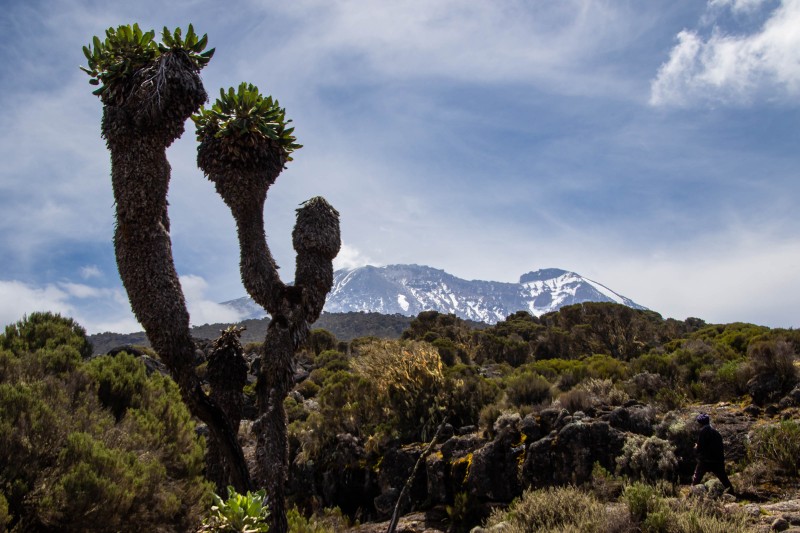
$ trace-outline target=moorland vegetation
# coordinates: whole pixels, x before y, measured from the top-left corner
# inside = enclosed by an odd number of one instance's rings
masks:
[[[430,528],[465,532],[478,525],[500,531],[756,531],[770,502],[799,499],[800,396],[797,360],[800,332],[738,323],[713,326],[697,319],[677,321],[614,304],[586,303],[540,317],[518,312],[492,327],[477,330],[455,316],[428,312],[418,315],[399,339],[360,338],[344,343],[325,330],[313,330],[295,358],[294,386],[285,400],[290,451],[287,526],[291,531],[370,531],[370,524],[389,519],[406,484],[400,514],[421,510],[438,519]],[[9,327],[0,338],[0,521],[15,530],[187,530],[226,531],[230,523],[212,515],[231,511],[223,498],[211,499],[217,488],[203,478],[204,426],[191,417],[153,349],[140,347],[137,353],[93,356],[83,330],[71,320],[48,314],[34,314]],[[727,445],[727,466],[739,499],[726,496],[714,478],[692,491],[688,486],[693,467],[694,417],[698,411],[710,412]],[[260,364],[260,345],[238,346],[249,366],[239,436],[247,461],[255,461],[256,382],[253,369]],[[194,370],[206,389],[213,343],[200,341]]]

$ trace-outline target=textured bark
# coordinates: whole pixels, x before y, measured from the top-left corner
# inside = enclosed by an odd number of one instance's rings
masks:
[[[285,501],[285,484],[288,476],[289,456],[287,433],[287,419],[284,407],[284,401],[293,384],[293,362],[294,346],[290,329],[287,323],[279,317],[270,322],[264,345],[260,373],[257,386],[259,417],[253,426],[257,436],[256,450],[257,468],[255,476],[258,483],[266,488],[270,499],[271,519],[270,531],[285,533],[287,529]]]
[[[207,367],[207,379],[211,389],[210,398],[219,405],[229,422],[234,433],[238,434],[242,417],[243,401],[243,389],[246,384],[248,367],[239,338],[244,329],[232,326],[222,332],[220,336],[214,343]],[[206,478],[216,484],[218,494],[225,494],[226,487],[230,484],[232,466],[226,458],[223,451],[217,442],[212,439],[208,444],[206,460]]]
[[[236,222],[240,246],[240,270],[243,283],[250,296],[272,316],[265,339],[257,385],[259,416],[253,427],[257,438],[256,453],[257,465],[255,476],[257,484],[266,488],[270,499],[270,532],[285,533],[287,529],[284,488],[288,473],[287,421],[283,403],[293,385],[293,358],[295,350],[307,339],[310,324],[318,318],[333,281],[333,260],[341,245],[338,213],[321,197],[311,199],[298,209],[297,220],[293,233],[293,242],[297,255],[295,284],[288,287],[282,282],[266,241],[263,212],[268,189],[276,180],[286,161],[286,155],[282,147],[268,139],[251,136],[220,139],[208,134],[198,148],[198,165],[214,183],[217,191],[229,207]]]
[[[232,467],[232,484],[240,491],[250,490],[251,485],[241,448],[231,427],[218,405],[203,392],[193,366],[195,347],[190,335],[188,313],[172,257],[166,201],[170,174],[165,150],[182,133],[185,120],[205,101],[206,95],[198,76],[185,55],[168,53],[153,64],[132,76],[130,97],[123,102],[104,102],[102,132],[111,153],[112,181],[116,205],[117,223],[114,240],[118,268],[135,316],[143,326],[152,345],[169,369],[192,413],[208,425],[212,439],[216,441]]]

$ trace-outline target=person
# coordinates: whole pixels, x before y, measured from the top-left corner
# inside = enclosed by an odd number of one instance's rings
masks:
[[[702,413],[695,418],[700,427],[697,441],[694,447],[697,458],[697,464],[692,481],[692,485],[700,484],[705,474],[710,471],[717,477],[728,492],[733,495],[734,493],[733,487],[725,471],[724,443],[721,435],[710,423],[710,418],[708,414]]]

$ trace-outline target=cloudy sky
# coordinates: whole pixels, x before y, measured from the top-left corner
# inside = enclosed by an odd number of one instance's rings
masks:
[[[11,0],[0,14],[0,324],[9,324],[31,311],[49,309],[74,317],[91,332],[139,330],[119,281],[112,248],[113,216],[109,156],[99,133],[101,106],[79,65],[86,63],[80,48],[109,27],[138,21],[144,29],[193,25],[217,51],[202,76],[209,95],[246,80],[279,99],[304,146],[270,191],[266,211],[268,240],[286,281],[293,277],[292,225],[296,206],[312,196],[323,195],[341,212],[344,246],[336,267],[414,263],[440,268],[462,278],[514,282],[525,272],[550,267],[576,271],[670,318],[699,317],[714,323],[742,321],[777,327],[800,327],[800,28],[800,0],[558,0],[397,0],[189,1]],[[189,122],[186,134],[167,151],[173,172],[169,198],[175,259],[194,324],[233,320],[237,317],[216,303],[246,295],[238,275],[238,249],[232,217],[195,164],[194,126]]]

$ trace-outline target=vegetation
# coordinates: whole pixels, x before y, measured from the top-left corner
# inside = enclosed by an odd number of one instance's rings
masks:
[[[229,532],[242,533],[256,533],[269,531],[269,525],[267,521],[269,514],[266,498],[266,491],[262,489],[255,493],[248,492],[243,495],[236,492],[230,485],[227,489],[228,496],[226,500],[214,493],[214,503],[211,508],[211,515],[204,520],[201,532],[225,533]]]
[[[196,525],[210,499],[210,486],[202,480],[204,443],[195,435],[194,425],[173,381],[158,374],[147,375],[142,363],[126,353],[85,360],[88,344],[82,329],[70,319],[47,313],[35,313],[8,327],[0,337],[0,494],[0,523],[7,522],[18,530],[54,530],[91,531],[127,529],[187,531]]]
[[[426,313],[415,319],[399,341],[364,337],[344,342],[327,330],[312,330],[294,358],[302,378],[282,402],[288,418],[289,478],[287,531],[331,531],[346,528],[344,517],[373,520],[378,485],[402,487],[423,443],[427,442],[445,416],[452,427],[444,434],[464,434],[438,446],[425,460],[425,470],[442,463],[452,485],[442,496],[455,530],[468,530],[486,516],[484,489],[474,483],[492,484],[493,471],[525,472],[529,453],[573,454],[570,443],[559,431],[570,417],[606,417],[624,436],[612,457],[597,456],[595,465],[568,467],[591,473],[585,486],[503,490],[521,498],[506,509],[498,509],[487,524],[505,521],[515,530],[704,531],[745,531],[743,518],[720,510],[715,500],[680,496],[674,484],[690,476],[695,433],[691,404],[723,400],[734,409],[755,404],[751,391],[764,391],[768,400],[795,411],[794,372],[799,335],[792,330],[770,330],[742,325],[704,326],[695,321],[682,326],[645,315],[645,321],[662,340],[630,359],[613,357],[611,347],[592,346],[590,353],[563,352],[563,357],[537,358],[537,342],[551,337],[552,327],[520,312],[494,327],[475,330],[456,318]],[[168,390],[173,402],[178,389],[156,373],[149,375],[139,360],[127,354],[85,360],[91,349],[80,326],[67,319],[33,315],[0,335],[0,373],[5,387],[34,368],[49,387],[58,382],[65,391],[35,401],[3,392],[3,405],[22,405],[47,422],[31,425],[31,442],[45,442],[41,427],[58,427],[59,445],[47,456],[68,466],[48,469],[5,428],[1,450],[6,451],[0,517],[15,526],[30,521],[32,494],[50,510],[36,510],[37,524],[69,524],[64,510],[86,505],[86,500],[64,497],[81,477],[85,494],[102,490],[108,507],[124,517],[150,498],[160,499],[135,518],[143,523],[159,520],[176,529],[193,520],[180,513],[157,519],[175,506],[173,498],[158,495],[165,490],[176,492],[182,510],[209,504],[209,485],[201,480],[199,446],[190,428],[163,415],[150,390]],[[756,424],[734,451],[733,481],[741,494],[764,498],[793,486],[797,475],[798,425],[792,420]],[[425,483],[437,483],[433,469],[408,491],[412,505],[425,505]],[[566,498],[582,502],[590,512],[558,515],[556,506]],[[222,340],[208,345],[209,360],[202,365],[208,383],[213,383],[211,363]],[[331,523],[311,511],[335,505],[343,510]],[[246,444],[259,436],[252,421],[243,421],[241,437]],[[261,362],[265,345],[257,343],[244,350],[247,358]],[[571,423],[573,438],[604,439],[579,429],[595,427]],[[252,403],[257,400],[258,383],[250,379],[244,390]],[[81,402],[63,398],[79,398],[104,414],[95,422]],[[604,312],[616,316],[613,304],[593,308],[592,321]],[[509,346],[524,344],[525,354],[509,361]],[[573,323],[572,332],[585,341],[587,331]],[[779,368],[788,379],[765,379]],[[0,419],[6,428],[17,420],[4,413]],[[142,413],[149,408],[161,413],[156,419]],[[561,339],[569,346],[578,342],[569,334]],[[549,316],[544,323],[563,324],[564,320]],[[498,482],[507,487],[516,482],[503,477]],[[120,489],[134,483],[140,493]],[[85,414],[68,416],[67,411],[78,408]],[[161,449],[143,455],[141,446]],[[25,385],[35,391],[34,381],[26,378]],[[213,513],[231,510],[219,505]],[[490,337],[497,351],[488,350]]]
[[[260,460],[252,477],[271,494],[272,510],[270,521],[274,532],[282,533],[288,530],[283,492],[288,470],[287,421],[283,403],[292,385],[292,356],[308,337],[308,325],[318,318],[333,281],[332,261],[340,247],[338,212],[321,197],[311,198],[299,208],[292,238],[297,255],[294,284],[286,285],[279,276],[265,239],[263,210],[268,189],[299,146],[283,110],[271,96],[262,96],[254,85],[245,83],[222,93],[209,110],[198,110],[208,97],[198,75],[214,53],[205,51],[207,36],[198,37],[190,24],[184,40],[181,30],[164,29],[161,43],[154,42],[155,31],[143,32],[136,24],[107,29],[105,41],[95,36],[91,46],[83,48],[89,67],[83,67],[103,104],[102,134],[111,153],[111,170],[116,209],[115,251],[118,268],[133,310],[152,345],[171,372],[192,412],[206,423],[210,435],[209,472],[219,487],[228,481],[241,492],[251,489],[252,479],[236,434],[238,426],[236,398],[244,387],[244,379],[236,382],[235,390],[219,391],[221,384],[228,383],[225,363],[209,366],[212,395],[206,394],[199,381],[201,375],[193,367],[194,345],[190,335],[188,314],[173,260],[166,199],[170,175],[165,149],[183,133],[185,120],[194,114],[198,137],[198,165],[212,182],[236,221],[241,254],[241,278],[249,295],[272,316],[263,345],[256,392],[259,411],[257,449]]]

